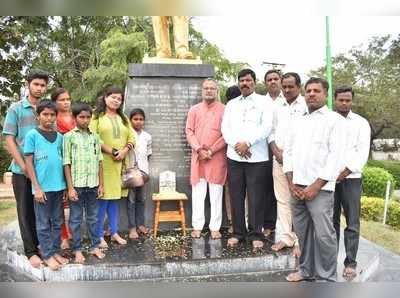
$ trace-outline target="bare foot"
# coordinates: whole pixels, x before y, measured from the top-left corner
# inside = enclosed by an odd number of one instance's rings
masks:
[[[64,249],[69,249],[70,247],[69,240],[67,239],[63,239],[61,242],[61,249],[66,250]]]
[[[285,248],[288,247],[283,241],[278,241],[278,242],[272,245],[271,248],[274,252],[275,250],[276,252]]]
[[[239,243],[239,239],[235,238],[236,237],[232,237],[228,239],[227,244],[228,247],[234,247]]]
[[[263,247],[264,246],[264,242],[260,240],[253,240],[252,243],[253,248],[258,249]]]
[[[352,280],[357,276],[357,272],[356,272],[355,268],[349,267],[345,267],[343,271],[343,276],[347,281],[351,281]]]
[[[129,233],[128,238],[131,239],[138,239],[139,237],[138,233],[137,232],[136,228],[131,228],[129,231]]]
[[[69,263],[69,260],[66,258],[58,254],[54,254],[54,256],[53,256],[57,261],[59,263],[62,265],[65,265]]]
[[[148,229],[144,226],[142,225],[138,227],[140,233],[144,234],[142,235],[147,235],[148,233]]]
[[[75,254],[75,258],[74,262],[79,264],[83,264],[85,262],[85,258],[82,253],[81,251],[76,251]]]
[[[306,280],[308,280],[309,279],[305,277],[301,274],[302,273],[298,271],[296,272],[290,273],[287,277],[286,275],[286,280],[290,282],[298,282]]]
[[[42,261],[38,255],[34,255],[29,258],[29,261],[32,267],[36,268],[40,268],[40,266],[43,262]]]
[[[299,258],[301,255],[301,251],[299,247],[299,245],[294,245],[292,252],[292,255],[297,258]]]
[[[111,238],[111,240],[116,242],[121,245],[123,245],[127,244],[127,241],[121,237],[118,233],[115,233]]]
[[[98,259],[102,259],[106,256],[105,255],[99,248],[96,248],[94,249],[88,253],[98,258]]]
[[[107,243],[104,239],[105,238],[100,238],[100,241],[99,248],[105,249],[109,249],[107,248],[109,247]]]
[[[211,238],[214,239],[220,239],[222,235],[221,234],[219,231],[211,231]]]
[[[43,262],[47,265],[50,270],[54,271],[58,270],[61,266],[59,262],[53,257],[51,257],[49,258],[44,260]]]
[[[200,238],[201,236],[201,230],[196,230],[194,229],[191,233],[191,237],[194,238]]]

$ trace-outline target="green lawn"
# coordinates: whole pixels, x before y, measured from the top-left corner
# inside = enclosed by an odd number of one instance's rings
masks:
[[[381,223],[371,221],[367,221],[361,220],[361,235],[365,238],[397,254],[400,254],[400,231],[394,229],[388,226],[385,226]]]
[[[3,199],[1,200],[0,201],[0,227],[5,225],[11,222],[17,218],[17,214],[15,200],[7,200]]]

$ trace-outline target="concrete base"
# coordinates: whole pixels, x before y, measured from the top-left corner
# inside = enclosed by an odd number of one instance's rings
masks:
[[[179,237],[179,232],[163,234],[155,240],[150,238],[131,241],[125,246],[118,246],[110,243],[110,248],[105,259],[98,260],[88,255],[86,265],[74,264],[69,264],[54,272],[45,267],[36,270],[30,266],[26,257],[14,250],[7,250],[7,264],[28,274],[38,281],[70,281],[121,280],[176,279],[194,277],[205,277],[230,274],[236,275],[251,272],[273,272],[295,270],[295,260],[287,249],[280,253],[271,253],[270,248],[271,243],[266,241],[265,249],[253,251],[250,243],[243,243],[234,249],[226,248],[227,234],[220,240],[209,239],[208,235],[193,240],[189,237]],[[69,253],[72,261],[74,257]]]

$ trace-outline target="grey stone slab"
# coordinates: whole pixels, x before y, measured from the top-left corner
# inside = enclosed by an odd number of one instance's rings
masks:
[[[152,193],[159,192],[159,173],[168,170],[176,173],[176,191],[185,193],[189,199],[185,204],[186,226],[191,227],[191,187],[189,182],[190,170],[191,149],[186,140],[185,130],[187,114],[191,106],[201,101],[201,85],[204,78],[214,76],[213,65],[155,64],[131,64],[129,72],[130,78],[127,82],[126,97],[124,109],[128,115],[133,108],[142,108],[146,115],[145,130],[152,135],[152,155],[150,159],[150,182],[146,185],[145,212],[145,224],[153,227],[154,204],[151,198]],[[126,202],[120,201],[121,218],[120,222],[122,231],[127,229]],[[176,202],[165,202],[162,207],[166,210],[176,209]],[[178,227],[178,224],[161,223],[160,229],[168,229]]]
[[[214,69],[213,65],[205,64],[156,64],[151,63],[147,64],[129,64],[128,73],[130,77],[165,77],[188,78],[206,78],[215,76]]]

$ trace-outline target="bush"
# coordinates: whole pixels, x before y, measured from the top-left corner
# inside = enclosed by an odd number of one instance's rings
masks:
[[[368,221],[373,221],[382,222],[383,218],[384,206],[384,202],[381,198],[371,197],[361,197],[361,218]],[[400,203],[392,200],[390,202],[389,200],[387,215],[386,219],[386,223],[396,229],[400,229]]]
[[[377,197],[384,198],[386,190],[387,181],[390,180],[391,182],[391,194],[395,186],[395,180],[392,174],[391,174],[386,170],[382,168],[376,167],[364,167],[363,172],[363,196]]]
[[[367,164],[367,166],[376,167],[380,167],[385,169],[394,176],[394,177],[396,181],[396,186],[399,187],[400,185],[400,161],[384,160],[369,160]]]
[[[4,179],[3,178],[3,174],[8,171],[8,169],[12,159],[8,152],[4,149],[4,145],[3,142],[0,142],[0,180]]]

